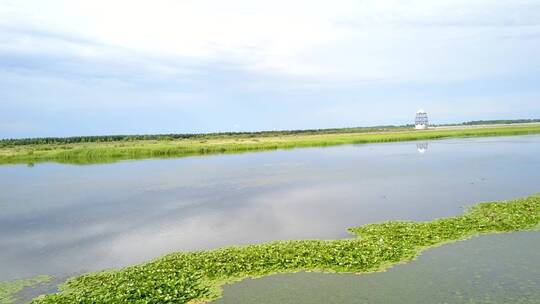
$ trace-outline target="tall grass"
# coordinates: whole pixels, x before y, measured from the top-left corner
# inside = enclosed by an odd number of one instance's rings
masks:
[[[164,141],[160,140],[147,140],[123,142],[101,142],[57,144],[39,144],[4,147],[0,147],[0,164],[18,163],[53,162],[81,164],[107,162],[112,162],[120,160],[154,158],[164,158],[223,153],[237,153],[242,152],[324,146],[417,140],[426,140],[457,137],[502,136],[532,134],[540,134],[540,125],[528,125],[485,128],[443,129],[420,131],[409,131],[366,133],[332,133],[300,135],[296,134],[291,135],[252,137],[238,136],[215,137],[208,139],[181,139]]]
[[[221,285],[248,277],[258,277],[274,273],[305,271],[351,272],[355,273],[379,271],[392,265],[413,259],[424,249],[452,241],[462,240],[479,234],[537,229],[540,222],[540,195],[503,202],[481,203],[471,208],[463,215],[424,222],[388,222],[367,225],[350,229],[358,238],[341,240],[326,240],[284,241],[238,247],[229,247],[215,250],[170,254],[145,264],[128,267],[117,271],[108,271],[84,275],[68,281],[59,294],[45,296],[34,300],[33,304],[92,303],[197,303],[218,298],[221,294]]]

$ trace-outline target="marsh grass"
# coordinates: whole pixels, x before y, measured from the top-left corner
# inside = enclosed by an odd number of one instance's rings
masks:
[[[0,164],[51,162],[79,164],[103,163],[134,159],[166,158],[225,153],[235,153],[307,147],[321,147],[338,145],[437,139],[457,137],[506,136],[513,135],[540,134],[540,124],[529,125],[455,129],[438,129],[419,131],[407,130],[387,132],[334,133],[310,134],[299,134],[272,136],[249,137],[232,135],[221,137],[211,137],[203,140],[199,138],[191,139],[149,140],[114,142],[69,143],[36,144],[0,147]]]
[[[540,194],[529,197],[507,201],[481,203],[470,208],[462,215],[425,222],[395,221],[372,224],[348,229],[357,237],[353,239],[335,240],[318,240],[282,241],[237,247],[230,247],[213,250],[170,254],[147,263],[118,270],[88,274],[69,280],[62,288],[62,293],[44,296],[34,300],[33,304],[67,303],[200,303],[221,297],[221,285],[250,277],[259,277],[271,274],[304,271],[363,273],[383,270],[395,264],[405,262],[417,257],[422,250],[446,243],[465,239],[481,234],[537,229],[540,222]]]

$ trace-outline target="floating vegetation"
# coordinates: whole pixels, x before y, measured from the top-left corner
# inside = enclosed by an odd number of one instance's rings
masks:
[[[453,241],[462,240],[479,234],[538,229],[540,221],[540,194],[529,197],[507,201],[481,203],[470,208],[463,215],[438,219],[426,222],[394,221],[367,225],[349,229],[358,238],[339,240],[321,240],[281,241],[249,246],[231,247],[206,251],[169,254],[150,262],[121,269],[88,274],[71,279],[62,286],[61,293],[43,296],[34,300],[33,304],[64,303],[198,303],[215,299],[221,296],[221,285],[250,277],[258,277],[276,273],[309,271],[363,273],[383,270],[391,265],[408,261],[416,257],[424,249]]]
[[[346,144],[355,144],[436,139],[457,137],[501,136],[535,134],[540,134],[540,124],[530,125],[442,129],[415,131],[408,129],[394,129],[378,131],[371,130],[366,131],[343,129],[341,133],[339,129],[333,130],[317,130],[306,132],[276,132],[245,134],[239,133],[208,135],[201,135],[190,137],[173,138],[166,140],[146,139],[121,141],[117,140],[107,141],[80,141],[70,142],[66,137],[65,142],[59,141],[22,140],[6,141],[0,142],[0,164],[50,162],[77,164],[105,163],[131,159],[166,158],[225,153],[238,153],[252,151],[262,151],[280,149],[289,149],[303,147],[321,147]]]
[[[0,282],[0,304],[9,304],[14,303],[16,299],[15,294],[19,292],[25,288],[35,286],[41,283],[49,282],[52,277],[44,275],[40,275],[29,279],[16,280],[4,282]]]

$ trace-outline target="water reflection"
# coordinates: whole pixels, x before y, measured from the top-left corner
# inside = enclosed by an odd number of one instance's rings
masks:
[[[424,154],[428,149],[428,142],[423,142],[421,143],[417,143],[417,150],[420,154]]]
[[[126,162],[81,167],[56,164],[39,164],[32,168],[21,165],[0,167],[0,280],[28,277],[38,274],[66,274],[121,266],[146,260],[171,251],[201,249],[282,239],[326,238],[331,239],[348,237],[345,228],[372,222],[399,219],[424,220],[461,213],[463,205],[477,201],[505,199],[537,192],[540,175],[540,136],[529,136],[516,138],[466,139],[439,141],[430,148],[430,157],[419,157],[416,151],[410,151],[410,143],[394,143],[307,149],[176,159]]]

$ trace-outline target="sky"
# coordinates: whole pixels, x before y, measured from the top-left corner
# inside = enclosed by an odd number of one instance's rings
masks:
[[[415,112],[421,107],[427,111],[431,122],[439,124],[484,119],[540,118],[540,0],[471,0],[333,1],[231,0],[227,1],[187,0],[78,0],[0,0],[0,138],[120,134],[189,133],[346,127],[413,123]]]

